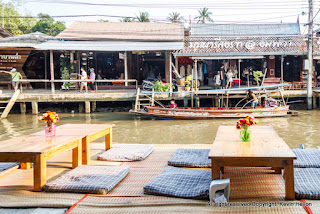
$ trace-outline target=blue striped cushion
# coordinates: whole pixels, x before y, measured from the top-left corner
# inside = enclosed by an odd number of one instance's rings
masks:
[[[210,150],[211,149],[195,149],[179,148],[170,159],[167,164],[171,166],[186,167],[201,167],[199,168],[206,167],[211,167],[211,161],[208,157]]]
[[[316,168],[294,168],[294,182],[296,197],[296,199],[320,199],[320,169]]]
[[[294,152],[298,159],[294,160],[294,167],[309,168],[320,168],[320,149],[292,149],[293,153]]]
[[[186,169],[168,166],[156,177],[147,184],[144,188],[144,193],[147,194],[159,195],[172,196],[186,198],[208,198],[209,189],[211,181],[211,170],[200,170]]]
[[[1,162],[0,165],[0,176],[4,175],[15,169],[19,168],[19,163],[13,162]]]

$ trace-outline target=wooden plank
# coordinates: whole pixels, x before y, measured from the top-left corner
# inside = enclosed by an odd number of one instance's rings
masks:
[[[15,92],[11,98],[5,109],[1,115],[1,118],[5,118],[7,117],[9,113],[16,101],[20,94],[20,90],[19,89],[16,91]]]
[[[34,191],[42,191],[42,189],[46,183],[47,182],[46,173],[46,160],[44,156],[44,154],[38,154],[40,155],[36,155],[34,159]]]

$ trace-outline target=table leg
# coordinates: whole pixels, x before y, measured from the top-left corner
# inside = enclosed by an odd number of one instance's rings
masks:
[[[212,162],[212,167],[211,165],[212,173],[212,180],[220,179],[220,165],[216,162],[218,161],[211,160]]]
[[[34,165],[34,191],[42,191],[42,189],[46,183],[47,182],[46,173],[46,160],[44,156],[44,154],[40,154],[35,156]]]
[[[72,168],[74,168],[80,165],[81,165],[82,161],[81,156],[82,152],[81,145],[82,143],[79,139],[78,144],[78,146],[72,150]]]
[[[112,127],[109,128],[109,132],[106,136],[105,134],[105,149],[107,150],[111,148],[112,146]]]
[[[30,169],[31,167],[31,163],[30,162],[27,162],[19,164],[22,166],[19,168],[24,169]]]
[[[88,138],[86,137],[84,138],[82,138],[82,164],[87,165],[91,164],[90,163],[90,143],[88,142]]]
[[[294,177],[293,164],[293,160],[290,160],[286,166],[285,166],[284,170],[285,188],[285,196],[287,200],[293,200],[295,199],[294,182]]]

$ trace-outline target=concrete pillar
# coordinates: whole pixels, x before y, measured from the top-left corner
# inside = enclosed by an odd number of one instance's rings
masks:
[[[26,103],[24,102],[20,102],[20,108],[21,114],[25,114],[26,112]]]
[[[86,114],[90,114],[91,109],[90,106],[90,101],[85,101],[85,112]]]
[[[195,99],[195,105],[196,107],[200,107],[200,100],[198,96],[196,96]]]
[[[84,103],[83,102],[79,102],[79,113],[82,113],[84,109]]]
[[[317,108],[317,100],[316,96],[313,96],[313,109]]]
[[[37,115],[38,113],[38,102],[34,101],[31,102],[32,108],[32,114],[33,114]]]
[[[128,77],[128,65],[127,56],[127,52],[125,52],[124,63],[124,74],[126,82],[125,83],[126,88],[128,85],[128,81],[127,83]]]
[[[54,63],[53,52],[54,51],[50,50],[50,69],[51,81],[54,81]],[[55,86],[54,82],[51,82],[51,89],[53,95],[55,92]]]
[[[92,112],[96,112],[96,101],[93,101],[92,104],[92,110],[91,108]]]
[[[188,98],[185,97],[184,100],[184,107],[188,107]]]

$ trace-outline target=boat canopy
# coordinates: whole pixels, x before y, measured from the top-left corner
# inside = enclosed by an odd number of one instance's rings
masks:
[[[187,91],[169,92],[159,92],[145,91],[141,91],[142,94],[163,93],[185,93],[204,94],[219,94],[228,92],[245,91],[250,90],[248,89],[255,90],[272,89],[276,89],[282,87],[290,86],[290,84],[288,83],[282,83],[280,84],[268,85],[264,86],[246,87],[237,88],[225,89],[206,90],[192,91]]]

